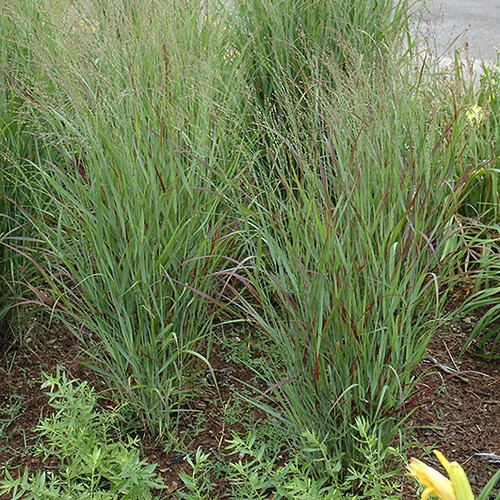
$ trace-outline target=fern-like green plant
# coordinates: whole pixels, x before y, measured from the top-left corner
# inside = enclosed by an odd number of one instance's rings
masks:
[[[156,465],[150,464],[140,457],[137,439],[129,437],[125,440],[117,438],[115,431],[120,409],[102,411],[97,408],[97,397],[94,390],[85,382],[69,379],[64,372],[58,369],[55,375],[46,374],[41,388],[48,388],[49,405],[55,410],[54,414],[43,419],[37,427],[40,439],[36,454],[43,455],[45,460],[50,457],[59,460],[59,470],[53,474],[40,471],[32,475],[27,468],[16,477],[8,469],[4,470],[4,477],[0,482],[0,494],[11,494],[13,499],[40,500],[55,498],[62,500],[98,499],[107,500],[123,499],[134,500],[147,500],[153,498],[151,490],[165,488],[155,472]]]

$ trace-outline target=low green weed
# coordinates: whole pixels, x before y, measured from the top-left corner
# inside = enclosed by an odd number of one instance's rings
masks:
[[[8,440],[9,436],[8,429],[22,413],[23,404],[24,396],[14,394],[10,396],[8,401],[0,406],[0,439]]]
[[[210,462],[210,456],[198,448],[194,457],[187,456],[186,461],[191,470],[191,474],[181,470],[178,475],[184,486],[185,491],[182,491],[177,494],[177,498],[184,500],[214,500],[219,497],[213,496],[212,489],[212,484],[210,478],[210,474],[212,470],[212,466]]]
[[[27,468],[16,479],[8,469],[4,470],[5,475],[0,484],[0,494],[11,494],[13,499],[39,499],[60,498],[65,500],[90,499],[114,500],[120,498],[134,500],[146,500],[152,498],[152,490],[165,487],[154,471],[156,465],[150,465],[139,456],[137,439],[128,438],[124,441],[115,435],[119,418],[119,409],[109,410],[98,410],[96,393],[86,383],[68,379],[65,373],[58,370],[55,375],[44,374],[45,380],[41,387],[48,389],[49,405],[56,411],[53,415],[43,419],[37,427],[38,434],[41,440],[36,452],[46,460],[50,457],[58,460],[59,468],[55,473],[39,472],[31,475]]]
[[[309,456],[315,456],[315,462],[321,462],[321,468],[311,462],[304,462],[285,453],[285,458],[277,454],[275,449],[271,448],[269,444],[262,442],[254,432],[250,433],[245,440],[235,436],[228,447],[232,454],[242,457],[237,463],[231,464],[233,472],[229,474],[232,487],[228,498],[236,500],[263,500],[272,495],[276,499],[298,499],[309,500],[350,498],[355,499],[398,499],[397,491],[399,487],[397,479],[399,471],[389,472],[386,466],[389,460],[401,459],[401,455],[393,448],[382,448],[378,437],[363,418],[357,418],[351,429],[357,442],[358,459],[352,463],[344,480],[340,476],[341,463],[329,456],[328,446],[312,431],[306,431],[303,435]],[[319,476],[315,473],[319,468],[322,472]]]

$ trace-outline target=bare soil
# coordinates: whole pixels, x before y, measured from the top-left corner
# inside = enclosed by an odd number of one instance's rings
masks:
[[[481,353],[472,345],[469,351],[460,359],[460,353],[481,313],[480,311],[475,315],[470,316],[442,331],[431,340],[427,350],[427,355],[419,366],[418,373],[422,374],[418,386],[420,390],[415,410],[411,414],[408,422],[418,443],[429,449],[439,449],[450,461],[454,460],[462,464],[468,476],[476,496],[500,466],[500,461],[496,463],[486,463],[484,454],[500,455],[500,363],[499,359],[489,361],[480,357]],[[413,455],[440,469],[439,463],[433,455],[423,455],[419,447],[415,446]],[[500,357],[500,350],[497,346],[495,354]]]

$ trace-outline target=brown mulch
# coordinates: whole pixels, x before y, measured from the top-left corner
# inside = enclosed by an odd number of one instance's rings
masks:
[[[491,453],[500,455],[500,362],[483,360],[468,352],[461,360],[458,353],[477,318],[469,317],[459,324],[442,331],[433,338],[428,348],[428,355],[420,365],[416,374],[420,376],[418,401],[406,424],[412,427],[415,443],[410,454],[437,466],[434,456],[426,454],[423,450],[439,449],[451,460],[456,460],[463,465],[477,493],[500,465],[489,466],[475,457],[475,453]],[[41,372],[52,372],[59,366],[66,370],[71,377],[86,380],[103,396],[107,395],[106,385],[94,372],[84,366],[78,353],[79,348],[73,336],[61,325],[46,326],[42,318],[39,327],[44,332],[29,345],[21,347],[13,345],[5,332],[0,332],[0,349],[4,352],[0,359],[0,432],[0,463],[8,466],[11,472],[20,466],[28,466],[32,471],[54,469],[56,465],[33,455],[32,447],[36,441],[32,428],[48,413],[47,399],[40,388]],[[142,450],[147,459],[158,464],[157,469],[170,489],[162,493],[163,498],[173,498],[173,493],[183,487],[177,473],[181,469],[189,470],[185,460],[186,454],[194,452],[198,446],[215,458],[224,453],[224,444],[233,432],[244,433],[246,427],[240,422],[229,421],[225,415],[235,391],[242,390],[245,380],[257,384],[250,369],[243,365],[228,362],[222,353],[216,353],[211,360],[220,387],[217,392],[209,372],[200,379],[199,397],[194,408],[190,408],[193,417],[182,419],[180,429],[182,435],[191,437],[174,448],[165,450],[165,446],[146,436],[142,436]],[[401,499],[416,499],[416,485],[408,479],[404,484]],[[262,419],[266,416],[253,409],[250,419]],[[1,425],[12,415],[16,417],[9,426]],[[224,480],[219,478],[221,498],[225,489]],[[8,410],[16,403],[20,408],[13,413]],[[201,412],[205,415],[201,422],[194,417]],[[448,367],[458,371],[450,374],[443,367]]]
[[[27,466],[31,472],[56,470],[58,465],[56,460],[44,461],[42,456],[35,456],[36,434],[34,430],[40,419],[50,414],[51,410],[46,396],[41,388],[42,372],[53,373],[58,368],[66,371],[68,377],[88,382],[102,398],[104,407],[106,407],[109,390],[105,382],[92,370],[85,366],[85,359],[74,336],[61,325],[46,326],[47,322],[43,318],[31,329],[38,332],[30,345],[21,347],[14,345],[4,330],[0,332],[0,373],[0,464],[6,466],[14,477]],[[236,392],[243,392],[246,381],[251,381],[257,389],[264,391],[263,382],[256,380],[251,370],[243,364],[227,363],[222,352],[213,355],[211,359],[211,371],[200,364],[200,375],[196,381],[197,397],[190,407],[184,408],[179,424],[179,441],[167,447],[147,434],[140,435],[142,455],[150,462],[157,465],[156,470],[162,478],[168,489],[157,492],[157,497],[171,499],[183,485],[178,475],[180,470],[191,471],[186,458],[194,455],[199,446],[214,460],[224,454],[226,462],[234,459],[223,452],[225,446],[233,434],[244,435],[252,423],[268,417],[258,408],[245,409],[245,415],[236,421],[226,415]],[[227,488],[225,478],[218,478],[214,491],[222,495]],[[5,428],[2,424],[10,419],[10,414],[15,415],[15,420]],[[22,406],[12,413],[10,408],[18,404]],[[0,500],[8,500],[6,495],[0,495]],[[203,419],[196,418],[201,414]]]
[[[478,454],[486,454],[500,455],[500,360],[481,359],[479,351],[475,352],[474,344],[462,358],[460,353],[481,312],[463,319],[460,323],[443,330],[430,341],[426,356],[418,369],[422,377],[418,385],[421,391],[419,404],[409,420],[408,425],[413,428],[413,434],[418,442],[429,450],[438,449],[451,461],[457,461],[464,467],[476,496],[499,467],[500,463],[490,465],[484,462]],[[413,446],[412,455],[443,470],[433,455],[426,455],[419,447]],[[500,356],[498,348],[496,354]]]

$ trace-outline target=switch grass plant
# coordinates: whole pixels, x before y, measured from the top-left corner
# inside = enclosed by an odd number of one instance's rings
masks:
[[[477,356],[492,360],[500,358],[500,305],[499,301],[500,291],[500,268],[498,260],[499,233],[500,227],[497,226],[497,236],[493,240],[491,244],[492,249],[496,249],[485,254],[480,261],[482,265],[474,275],[482,287],[470,295],[464,303],[462,310],[463,315],[470,314],[479,310],[481,317],[474,326],[467,341],[462,348],[462,355],[469,349]]]
[[[16,112],[22,105],[22,101],[9,87],[8,77],[0,73],[0,223],[0,278],[1,282],[0,293],[0,325],[8,314],[16,295],[15,286],[10,278],[11,266],[22,259],[16,259],[15,245],[14,240],[23,235],[23,225],[19,218],[22,213],[17,213],[9,200],[17,199],[19,204],[24,205],[28,199],[24,195],[29,188],[25,188],[19,180],[19,176],[11,173],[14,169],[12,165],[16,162],[22,161],[21,158],[30,156],[34,153],[33,140],[25,141],[25,127],[16,120]],[[0,42],[0,60],[5,61],[9,52],[4,36]],[[0,19],[0,23],[5,30],[5,19]]]
[[[58,155],[57,161],[30,161],[36,172],[28,188],[44,193],[48,202],[31,219],[39,238],[45,241],[57,263],[49,267],[50,279],[59,286],[60,294],[54,298],[53,308],[74,328],[94,360],[93,364],[121,394],[133,402],[145,425],[161,435],[175,428],[174,417],[188,391],[189,360],[204,358],[200,343],[206,344],[212,316],[209,302],[200,298],[215,286],[211,274],[231,246],[231,228],[227,221],[219,179],[234,174],[238,161],[238,150],[230,148],[231,125],[223,114],[227,88],[219,75],[228,70],[226,63],[213,56],[223,50],[222,36],[202,20],[202,3],[174,2],[170,5],[93,2],[63,6],[50,2],[9,2],[1,8],[17,31],[16,43],[29,51],[29,66],[13,69],[16,85],[28,89],[23,115],[33,121],[36,132]],[[99,341],[97,347],[87,341],[92,335]]]
[[[395,436],[414,382],[413,370],[423,355],[429,338],[440,324],[445,295],[467,250],[457,215],[469,191],[471,171],[468,167],[457,177],[455,167],[460,160],[464,123],[454,115],[451,101],[447,114],[428,112],[442,104],[432,81],[418,82],[418,75],[400,71],[401,59],[366,62],[353,51],[353,59],[342,69],[328,51],[318,55],[325,71],[275,90],[274,97],[281,104],[279,117],[272,103],[256,109],[255,128],[261,140],[260,152],[248,172],[248,214],[246,221],[248,252],[253,257],[246,276],[257,300],[241,300],[241,307],[280,348],[285,370],[275,370],[268,395],[279,401],[280,412],[273,412],[297,436],[311,429],[323,440],[331,458],[337,459],[339,475],[356,458],[355,443],[349,425],[356,416],[367,418],[371,426],[377,423],[380,443],[388,444]],[[308,447],[304,444],[302,451],[307,457]]]
[[[461,123],[461,132],[455,136],[455,141],[463,153],[454,158],[456,178],[469,169],[468,184],[469,190],[459,212],[460,221],[467,229],[461,232],[466,238],[475,233],[475,242],[461,266],[475,281],[474,293],[465,300],[463,307],[459,308],[457,317],[481,310],[481,318],[474,327],[469,339],[463,346],[462,353],[472,346],[476,355],[492,359],[499,358],[500,335],[498,325],[500,314],[498,304],[498,295],[500,291],[498,284],[499,270],[498,264],[500,205],[498,178],[500,172],[499,167],[500,130],[498,118],[500,107],[500,76],[497,68],[484,64],[479,79],[473,72],[467,53],[465,58],[455,57],[455,71],[450,81],[450,90],[457,116]]]
[[[457,163],[457,171],[468,164],[472,166],[474,175],[470,179],[471,189],[462,211],[465,215],[479,219],[483,222],[494,224],[498,222],[500,215],[500,200],[498,179],[500,172],[499,154],[500,146],[499,117],[500,105],[500,83],[498,70],[485,65],[483,65],[481,74],[477,83],[477,77],[470,77],[470,84],[465,74],[454,77],[465,87],[461,90],[455,88],[459,95],[457,100],[458,112],[464,122],[464,131],[462,137],[464,153]],[[466,72],[463,68],[464,63],[457,59],[457,71]]]
[[[323,61],[334,61],[345,71],[353,48],[364,57],[371,58],[383,57],[390,50],[387,41],[394,34],[407,27],[406,22],[410,11],[408,2],[387,0],[375,2],[344,2],[340,0],[250,0],[236,0],[232,3],[235,14],[233,23],[237,38],[236,45],[239,53],[249,58],[248,75],[250,85],[254,86],[256,94],[262,103],[270,101],[280,110],[280,100],[273,94],[283,88],[293,89],[299,97],[301,87],[313,74],[323,75]],[[318,58],[311,60],[320,54],[327,59]]]
[[[47,280],[36,263],[37,255],[46,249],[33,231],[30,217],[26,215],[31,208],[44,206],[47,197],[31,184],[37,172],[32,163],[35,158],[41,158],[50,154],[44,146],[33,139],[28,124],[19,119],[19,111],[22,107],[22,101],[9,87],[8,79],[0,73],[0,254],[0,324],[5,323],[5,331],[9,330],[6,323],[24,322],[35,309],[16,307],[27,304],[24,294],[27,283],[35,288]],[[0,43],[0,60],[5,58],[5,43]],[[40,298],[33,295],[28,300],[40,304]],[[22,344],[24,339],[17,340]]]

